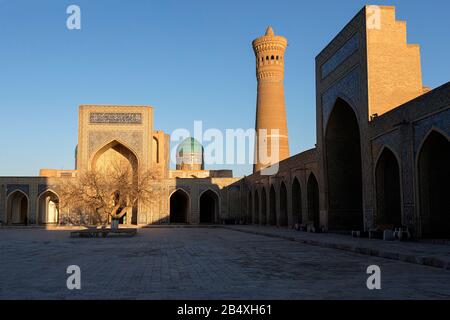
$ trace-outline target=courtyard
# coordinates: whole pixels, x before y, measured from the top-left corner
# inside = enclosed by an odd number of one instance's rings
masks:
[[[450,299],[450,271],[443,269],[304,244],[274,237],[246,233],[218,227],[188,228],[166,228],[139,229],[135,238],[79,239],[69,238],[70,231],[37,229],[0,229],[0,258],[2,269],[0,276],[0,299]],[[69,290],[66,286],[67,275],[66,270],[69,265],[78,265],[81,270],[81,290]],[[381,290],[368,290],[366,285],[368,265],[378,265],[381,269]]]

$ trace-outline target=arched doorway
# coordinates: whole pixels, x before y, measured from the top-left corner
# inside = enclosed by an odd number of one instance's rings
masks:
[[[189,203],[189,196],[183,189],[179,189],[173,193],[170,198],[170,223],[188,223]]]
[[[287,190],[286,186],[284,182],[281,182],[280,191],[280,226],[286,226],[288,225],[288,221],[287,202]]]
[[[121,143],[116,140],[114,140],[103,147],[99,150],[97,152],[93,158],[91,164],[91,169],[98,171],[107,173],[118,168],[131,170],[137,175],[138,163],[138,159],[134,152],[130,149]]]
[[[248,223],[252,223],[253,207],[253,202],[251,190],[248,194],[247,209],[247,221]]]
[[[59,222],[59,212],[60,208],[59,197],[52,191],[48,190],[40,195],[38,202],[38,223],[43,224],[55,224]]]
[[[267,224],[267,200],[265,188],[263,186],[261,193],[261,224],[263,225]]]
[[[275,190],[273,184],[270,189],[269,199],[270,204],[269,213],[269,224],[272,225],[277,225],[276,212],[276,195]]]
[[[219,199],[216,193],[211,190],[207,190],[201,194],[200,199],[200,223],[216,223],[219,211]]]
[[[293,221],[294,225],[296,223],[301,224],[302,222],[302,198],[300,184],[297,178],[294,178],[294,180],[292,186],[292,205]]]
[[[124,177],[128,177],[133,180],[133,184],[137,184],[139,163],[138,162],[138,158],[134,152],[123,144],[116,140],[113,140],[97,151],[92,159],[90,169],[105,175],[112,175]],[[137,224],[138,206],[137,204],[119,220],[121,224]],[[116,192],[120,195],[121,189]]]
[[[26,194],[18,190],[10,194],[7,201],[7,224],[27,224],[28,220],[28,198]]]
[[[319,189],[317,180],[312,172],[308,178],[307,187],[308,212],[308,220],[314,224],[314,228],[315,228],[317,232],[320,228],[320,222],[319,199]]]
[[[436,131],[432,131],[428,136],[423,144],[418,157],[419,194],[420,208],[421,234],[423,238],[450,238],[450,203],[449,199],[450,191],[450,142],[445,136]]]
[[[255,191],[254,204],[254,216],[253,223],[255,224],[259,224],[259,213],[260,215],[259,206],[259,197],[258,190]]]
[[[361,150],[359,126],[356,115],[351,107],[343,99],[338,99],[335,104],[328,121],[325,138],[326,164],[328,191],[328,221],[330,230],[363,230],[362,186]]]
[[[376,179],[376,194],[377,212],[376,223],[378,226],[385,225],[393,228],[400,227],[402,223],[401,214],[401,199],[400,176],[400,171],[397,159],[391,150],[385,148],[378,160],[375,171]]]

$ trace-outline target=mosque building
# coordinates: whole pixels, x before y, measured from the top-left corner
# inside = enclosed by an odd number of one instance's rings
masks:
[[[255,127],[257,131],[254,169],[251,175],[241,178],[233,176],[230,170],[205,170],[203,146],[193,138],[186,139],[176,148],[176,170],[170,168],[170,137],[165,132],[155,130],[152,106],[84,105],[79,106],[78,145],[76,149],[76,166],[74,170],[60,170],[42,169],[38,177],[0,177],[0,221],[2,225],[63,225],[68,222],[59,204],[58,187],[63,179],[75,179],[80,171],[105,167],[113,160],[124,158],[135,172],[143,168],[151,168],[160,172],[162,193],[156,204],[148,208],[140,206],[125,223],[142,226],[156,224],[242,223],[283,227],[301,226],[307,231],[348,233],[355,230],[364,231],[405,228],[416,238],[450,238],[450,82],[433,89],[423,86],[419,45],[406,43],[406,22],[396,19],[394,6],[378,6],[380,26],[373,25],[372,6],[364,6],[316,57],[316,147],[291,156],[289,151],[286,106],[284,91],[284,67],[287,39],[279,35],[270,27],[252,43],[255,55],[257,90]],[[278,162],[263,162],[258,155],[271,149],[277,141]],[[263,174],[264,169],[275,165],[279,168],[274,174]],[[263,136],[262,128],[269,132]],[[297,119],[289,119],[291,124]]]

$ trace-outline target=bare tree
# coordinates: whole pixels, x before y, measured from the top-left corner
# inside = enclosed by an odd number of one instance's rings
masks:
[[[147,206],[153,204],[160,194],[159,180],[161,178],[158,170],[142,170],[137,172],[127,163],[118,161],[109,164],[107,168],[96,169],[79,172],[76,178],[66,180],[62,183],[60,193],[62,207],[73,214],[79,215],[79,220],[85,223],[89,219],[91,223],[105,225],[112,221],[120,219],[128,212],[127,219],[131,218],[133,208],[139,204]]]

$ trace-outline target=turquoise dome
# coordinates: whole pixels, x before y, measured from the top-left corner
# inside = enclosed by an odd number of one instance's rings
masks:
[[[181,142],[177,148],[176,165],[177,170],[204,170],[203,161],[203,147],[198,141],[191,137],[189,137]]]
[[[203,146],[195,139],[191,137],[189,137],[181,142],[178,147],[177,150],[177,155],[184,156],[182,155],[193,154],[202,154],[203,152]]]

